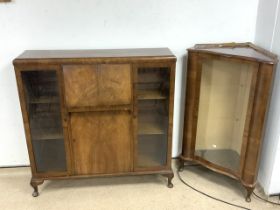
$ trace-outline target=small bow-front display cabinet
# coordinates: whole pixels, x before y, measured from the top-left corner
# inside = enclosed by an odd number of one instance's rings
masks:
[[[14,64],[19,94],[32,173],[31,185],[34,189],[33,196],[38,196],[38,185],[49,179],[64,179],[103,176],[152,174],[162,174],[168,178],[168,187],[172,187],[173,173],[171,167],[171,154],[174,87],[176,57],[166,47],[156,49],[89,50],[63,51],[26,51],[20,56],[14,60]]]
[[[183,151],[181,157],[181,168],[185,161],[193,161],[207,167],[212,170],[231,177],[241,181],[247,192],[246,200],[250,202],[250,197],[255,187],[266,115],[268,109],[272,86],[274,73],[277,60],[276,56],[250,43],[232,43],[228,44],[218,44],[198,45],[188,50],[188,65],[186,99],[183,145]]]

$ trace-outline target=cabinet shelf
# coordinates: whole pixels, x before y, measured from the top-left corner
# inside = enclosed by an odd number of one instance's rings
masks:
[[[63,139],[63,134],[61,132],[57,131],[55,132],[37,132],[32,135],[34,136],[32,136],[34,141],[41,140],[52,140]]]
[[[137,99],[140,100],[162,100],[166,99],[166,95],[165,97],[160,91],[156,90],[138,90],[137,93]]]
[[[163,125],[159,124],[161,123],[151,122],[139,122],[138,127],[139,127],[138,130],[138,135],[161,135],[165,134],[165,131]]]
[[[52,104],[59,103],[59,98],[56,96],[50,97],[46,96],[42,96],[40,97],[35,97],[30,99],[29,103],[32,104]]]

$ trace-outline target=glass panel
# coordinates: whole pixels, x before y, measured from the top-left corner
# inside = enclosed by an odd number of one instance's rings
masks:
[[[198,122],[196,140],[196,149],[195,154],[200,157],[215,164],[238,172],[240,165],[240,158],[241,148],[246,117],[253,70],[254,66],[250,64],[229,61],[215,60],[207,60],[203,62],[202,69],[200,92]]]
[[[55,71],[29,71],[25,72],[22,72],[23,83],[25,91],[25,95],[27,106],[27,110],[29,118],[31,137],[35,158],[37,172],[60,171],[66,171],[66,161],[64,143],[62,123],[61,121],[60,104],[57,76]]]
[[[137,167],[145,167],[162,166],[166,165],[167,158],[167,154],[168,130],[168,117],[169,109],[168,111],[169,101],[169,68],[139,68],[138,71],[137,91],[138,109],[138,150]]]

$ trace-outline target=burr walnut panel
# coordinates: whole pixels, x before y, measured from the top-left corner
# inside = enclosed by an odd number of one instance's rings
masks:
[[[66,102],[67,106],[71,108],[84,106],[91,107],[119,105],[127,105],[131,103],[131,69],[130,65],[126,64],[100,64],[98,65],[67,65],[63,66],[64,79],[65,87],[65,92]]]
[[[121,172],[127,172],[131,171],[131,141],[131,116],[126,112],[118,112],[95,112],[73,113],[71,115],[72,140],[75,163],[75,174],[93,174]]]

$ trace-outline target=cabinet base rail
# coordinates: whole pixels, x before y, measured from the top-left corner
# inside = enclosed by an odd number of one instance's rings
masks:
[[[166,170],[168,171],[155,172],[157,171],[146,173],[148,172],[137,172],[118,174],[105,174],[99,175],[101,174],[93,175],[73,175],[69,176],[49,177],[42,177],[38,178],[32,177],[30,183],[30,184],[34,190],[32,194],[33,197],[38,197],[39,195],[39,191],[38,186],[43,184],[45,180],[58,180],[77,179],[94,178],[98,178],[113,177],[124,176],[151,175],[162,175],[162,176],[167,178],[168,182],[167,183],[167,187],[169,188],[173,188],[172,178],[173,179],[174,178],[174,174],[172,170]]]

